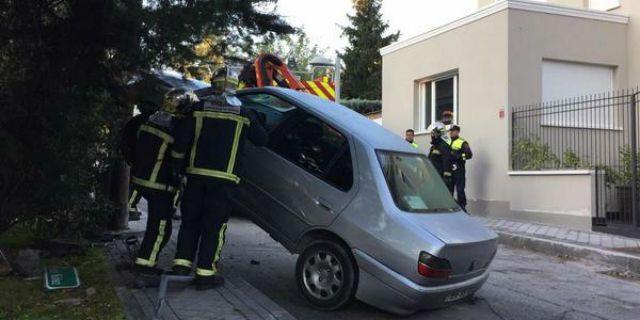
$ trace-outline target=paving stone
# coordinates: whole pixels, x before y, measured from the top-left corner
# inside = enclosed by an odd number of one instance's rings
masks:
[[[526,232],[526,231],[530,226],[530,224],[524,223],[515,231],[520,232]]]
[[[603,236],[602,239],[601,246],[607,248],[612,248],[613,246],[613,241],[611,236]]]
[[[635,240],[627,239],[625,241],[625,247],[628,248],[637,248],[637,242]]]
[[[537,235],[544,235],[548,232],[549,228],[548,226],[540,226],[536,231],[534,234]]]
[[[602,237],[601,235],[592,233],[589,233],[589,244],[595,246],[599,246],[601,245]]]
[[[581,243],[588,243],[589,241],[589,234],[581,231],[578,236],[577,241]]]
[[[614,237],[613,240],[613,247],[616,248],[624,248],[626,244],[624,239],[619,237]]]
[[[531,226],[527,229],[526,233],[530,234],[534,234],[537,230],[540,227],[537,225],[529,225]]]
[[[548,230],[545,235],[548,237],[553,238],[558,233],[559,229],[558,227],[549,227]]]
[[[558,232],[555,234],[554,238],[560,240],[564,240],[568,236],[569,230],[565,228],[559,228]]]
[[[569,231],[567,235],[566,239],[570,241],[577,241],[578,239],[578,235],[579,233],[575,231]]]

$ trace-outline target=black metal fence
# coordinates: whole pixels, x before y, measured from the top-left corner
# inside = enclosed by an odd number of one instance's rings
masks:
[[[596,197],[595,201],[597,215],[594,219],[594,225],[615,225],[638,226],[640,208],[638,204],[638,148],[640,92],[637,88],[517,107],[511,108],[512,126],[511,165],[513,170],[536,170],[587,169],[594,170],[596,174]]]

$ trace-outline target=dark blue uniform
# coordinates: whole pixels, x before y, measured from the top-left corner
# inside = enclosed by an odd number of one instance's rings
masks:
[[[174,270],[178,267],[191,268],[198,249],[196,276],[197,280],[218,275],[217,265],[223,244],[227,221],[232,208],[228,198],[229,189],[237,185],[241,179],[237,174],[240,163],[240,154],[247,136],[255,145],[265,145],[267,140],[267,133],[259,122],[254,112],[249,112],[239,106],[227,105],[222,98],[211,101],[201,101],[194,108],[192,115],[183,120],[177,129],[175,142],[171,154],[175,169],[184,172],[188,178],[181,205],[182,223],[179,231],[176,255],[174,261]]]

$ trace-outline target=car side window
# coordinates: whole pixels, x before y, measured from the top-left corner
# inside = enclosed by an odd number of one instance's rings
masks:
[[[284,100],[272,95],[260,93],[262,94],[252,94],[240,96],[239,97],[243,104],[243,107],[256,111],[262,119],[266,129],[270,131],[278,126],[287,119],[290,114],[297,109],[296,106]]]
[[[278,132],[270,144],[270,148],[275,152],[314,175],[326,181],[339,189],[346,191],[350,189],[353,183],[353,174],[352,163],[348,141],[338,130],[316,117],[305,112],[289,120]]]

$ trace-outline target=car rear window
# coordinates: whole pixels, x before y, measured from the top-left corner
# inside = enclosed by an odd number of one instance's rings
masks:
[[[409,212],[422,213],[454,212],[460,209],[441,178],[426,156],[422,155],[401,153],[386,151],[377,151],[377,155],[386,181],[389,189],[395,202],[399,209]]]

